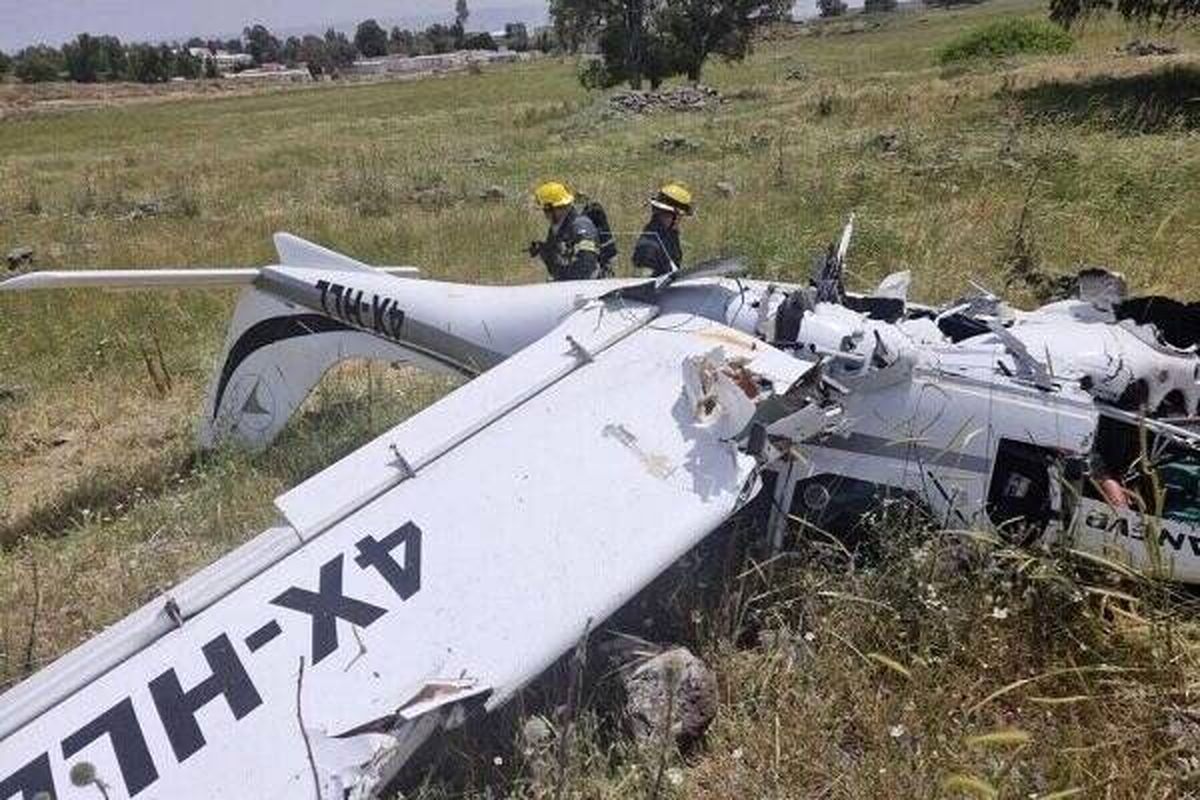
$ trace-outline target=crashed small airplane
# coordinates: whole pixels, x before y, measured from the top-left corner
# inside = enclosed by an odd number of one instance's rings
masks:
[[[790,514],[835,530],[871,504],[902,494],[953,527],[988,525],[1023,542],[1054,541],[1175,580],[1200,583],[1199,310],[1165,298],[1127,298],[1121,277],[1098,269],[1081,273],[1075,296],[1026,313],[984,292],[941,309],[908,302],[906,273],[889,276],[872,295],[846,293],[841,276],[853,223],[801,286],[742,279],[737,262],[719,261],[660,277],[506,287],[466,286],[419,279],[405,268],[374,268],[286,234],[275,237],[280,264],[259,269],[35,272],[0,284],[5,293],[58,288],[243,287],[200,424],[201,445],[268,446],[330,366],[346,359],[379,359],[472,377],[461,388],[276,499],[280,521],[267,531],[0,697],[0,800],[93,797],[99,781],[109,797],[371,797],[385,789],[429,735],[503,703],[649,582],[761,493],[771,500],[770,537],[781,547]]]

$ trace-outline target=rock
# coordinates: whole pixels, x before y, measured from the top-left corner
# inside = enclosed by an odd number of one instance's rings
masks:
[[[447,187],[435,185],[416,189],[407,196],[408,202],[427,208],[441,209],[454,204],[455,198],[452,192]]]
[[[526,720],[522,728],[521,738],[523,746],[528,749],[540,749],[552,744],[555,738],[553,728],[545,718],[540,716],[533,716]]]
[[[163,213],[164,207],[162,200],[153,199],[136,202],[127,215],[129,219],[136,220],[145,218],[156,217]]]
[[[699,149],[699,145],[682,136],[674,135],[662,137],[655,147],[661,152],[670,154],[691,151]]]
[[[32,265],[34,254],[33,248],[25,246],[21,246],[13,249],[7,253],[6,258],[9,269],[15,270],[24,267]]]
[[[1194,706],[1185,708],[1174,707],[1169,710],[1164,732],[1178,747],[1178,752],[1172,759],[1181,772],[1190,773],[1200,769],[1200,709]]]
[[[555,746],[557,739],[554,729],[544,717],[532,716],[526,720],[521,729],[520,748],[531,775],[535,782],[541,784],[551,781],[556,772]]]
[[[1177,47],[1162,44],[1150,41],[1144,41],[1135,39],[1116,49],[1119,51],[1131,56],[1153,56],[1172,55],[1180,52]]]
[[[8,385],[0,385],[0,403],[11,402],[17,401],[25,396],[26,391],[23,387]]]
[[[685,747],[701,738],[716,716],[718,687],[715,676],[702,661],[685,648],[679,647],[661,653],[622,674],[626,698],[626,716],[633,735],[641,745],[659,746],[667,735],[678,746]],[[665,729],[669,715],[670,731]]]
[[[479,198],[482,200],[502,200],[508,198],[508,193],[504,188],[497,185],[493,185],[479,192]]]
[[[723,197],[728,198],[734,197],[736,193],[736,189],[733,183],[728,181],[718,181],[715,186],[716,191]]]
[[[746,144],[749,150],[762,150],[770,147],[772,141],[769,135],[759,132],[754,132],[748,139]]]
[[[770,629],[763,629],[757,635],[759,648],[770,653],[781,656],[786,669],[790,670],[805,662],[809,654],[808,646],[803,640],[785,631]]]
[[[809,71],[806,65],[801,64],[791,69],[784,78],[789,81],[801,81],[809,79]]]
[[[894,130],[887,130],[878,134],[874,140],[874,144],[886,155],[893,155],[899,152],[901,141],[900,134]]]

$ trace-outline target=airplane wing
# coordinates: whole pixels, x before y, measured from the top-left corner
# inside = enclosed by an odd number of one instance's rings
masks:
[[[697,359],[720,366],[719,352],[737,361],[736,376],[716,379],[725,394],[742,385],[751,404],[782,395],[814,367],[714,322],[616,298],[582,308],[541,339],[278,500],[285,520],[0,698],[0,800],[31,799],[43,791],[63,800],[96,796],[80,776],[104,781],[108,797],[222,797],[371,796],[433,730],[453,724],[467,709],[500,705],[738,509],[757,489],[757,461],[719,433],[720,390],[698,405],[684,384],[698,384]]]

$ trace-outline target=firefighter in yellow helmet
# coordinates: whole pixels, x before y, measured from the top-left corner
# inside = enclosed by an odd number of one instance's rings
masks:
[[[659,276],[683,268],[683,255],[679,232],[680,219],[694,215],[692,192],[679,183],[671,183],[662,187],[649,201],[652,216],[639,238],[633,254],[634,267],[650,270],[653,276]]]
[[[539,186],[534,193],[535,201],[546,217],[549,227],[545,241],[532,242],[529,249],[530,257],[540,257],[553,280],[587,280],[601,277],[599,233],[593,221],[575,208],[575,195],[561,182],[548,182]]]

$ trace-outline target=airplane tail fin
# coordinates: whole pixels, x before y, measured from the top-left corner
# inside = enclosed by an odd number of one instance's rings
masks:
[[[242,290],[229,327],[223,353],[211,380],[199,434],[201,447],[210,448],[231,440],[255,449],[265,447],[277,436],[327,370],[340,361],[356,358],[395,361],[406,360],[406,351],[392,343],[357,330],[329,316],[300,307],[252,285]],[[374,273],[381,270],[287,233],[276,233],[274,240],[281,266],[313,270]],[[382,271],[402,274],[399,267]]]
[[[262,271],[258,268],[166,268],[158,269],[35,271],[0,282],[0,292],[70,289],[141,290],[152,289],[241,288],[219,366],[212,379],[199,434],[201,446],[208,448],[230,440],[258,449],[273,440],[327,370],[340,361],[352,358],[407,360],[409,355],[399,346],[355,330],[327,316],[302,309],[255,286]],[[401,277],[415,277],[420,271],[412,267],[373,267],[288,233],[279,233],[273,238],[281,266],[330,272],[382,272]]]

